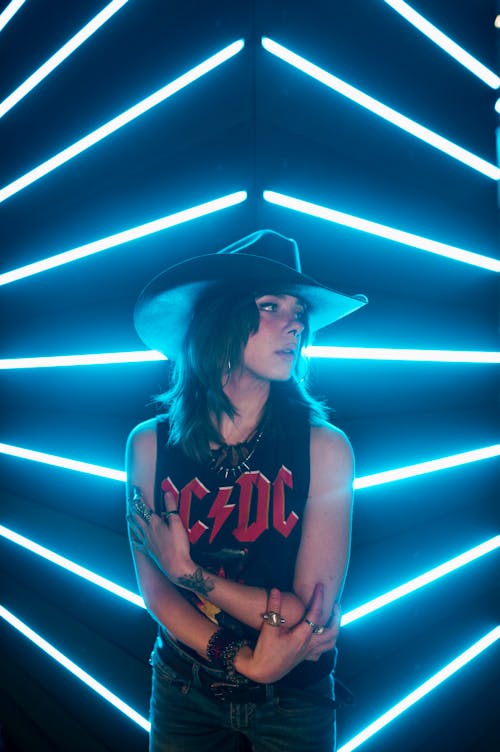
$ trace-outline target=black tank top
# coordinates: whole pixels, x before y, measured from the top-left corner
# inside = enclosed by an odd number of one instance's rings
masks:
[[[168,444],[168,422],[163,418],[157,418],[157,459],[155,485],[155,512],[164,511],[164,493],[171,491],[178,502],[181,519],[189,535],[192,561],[212,573],[246,585],[292,592],[295,564],[300,543],[303,517],[308,494],[310,474],[310,427],[306,420],[294,421],[294,432],[280,439],[272,439],[272,432],[265,430],[249,463],[251,468],[232,481],[225,480],[206,464],[196,462],[187,457],[178,446]],[[203,597],[179,587],[181,595],[216,624],[231,629],[254,644],[259,633],[236,620]],[[317,662],[303,662],[285,677],[287,685],[304,685],[318,680],[333,669],[334,653],[327,653]]]

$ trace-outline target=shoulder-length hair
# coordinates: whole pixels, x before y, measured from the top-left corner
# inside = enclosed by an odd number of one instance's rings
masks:
[[[223,381],[229,367],[237,368],[241,361],[244,348],[250,335],[258,330],[260,314],[254,299],[269,292],[276,294],[284,291],[274,289],[259,292],[238,289],[212,288],[196,305],[183,345],[183,350],[174,367],[171,386],[166,392],[156,396],[155,400],[165,412],[169,422],[169,443],[178,445],[187,456],[197,461],[206,461],[210,453],[210,442],[221,444],[223,440],[217,428],[224,412],[231,418],[238,412],[223,390]],[[267,412],[271,429],[277,436],[290,434],[290,424],[301,417],[311,425],[323,424],[327,419],[326,407],[308,393],[305,381],[308,363],[302,355],[297,361],[290,379],[285,382],[272,382]],[[301,339],[301,347],[305,346],[309,340],[306,309],[305,327]]]

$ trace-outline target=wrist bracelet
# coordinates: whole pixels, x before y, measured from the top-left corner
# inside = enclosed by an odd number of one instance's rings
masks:
[[[220,628],[212,635],[207,644],[206,653],[208,658],[215,668],[219,669],[224,671],[230,681],[236,684],[244,684],[248,682],[247,678],[237,672],[234,666],[234,660],[239,650],[244,646],[249,645],[248,640],[236,637],[233,631],[225,628]]]

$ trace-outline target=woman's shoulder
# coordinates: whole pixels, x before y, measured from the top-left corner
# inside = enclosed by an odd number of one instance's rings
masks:
[[[141,443],[150,441],[156,437],[158,418],[155,417],[141,422],[132,429],[129,434],[128,440],[134,442],[141,442]]]
[[[127,442],[127,448],[137,454],[151,457],[156,456],[157,445],[162,446],[166,443],[168,432],[168,422],[165,415],[160,415],[153,418],[143,421],[137,425],[130,431]]]
[[[327,454],[334,453],[337,458],[352,462],[353,452],[351,444],[345,432],[339,428],[326,421],[322,421],[321,423],[311,426],[311,452],[315,454],[316,452],[327,453]]]
[[[311,459],[311,495],[321,496],[327,490],[329,494],[339,495],[337,493],[346,491],[346,499],[352,497],[352,483],[354,475],[354,456],[350,441],[342,430],[328,423],[311,427],[310,455]]]

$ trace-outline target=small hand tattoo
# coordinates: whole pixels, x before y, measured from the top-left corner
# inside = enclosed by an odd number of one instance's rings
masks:
[[[208,576],[204,576],[202,568],[198,567],[193,574],[187,575],[179,577],[177,583],[181,586],[205,596],[214,588],[214,583]]]

